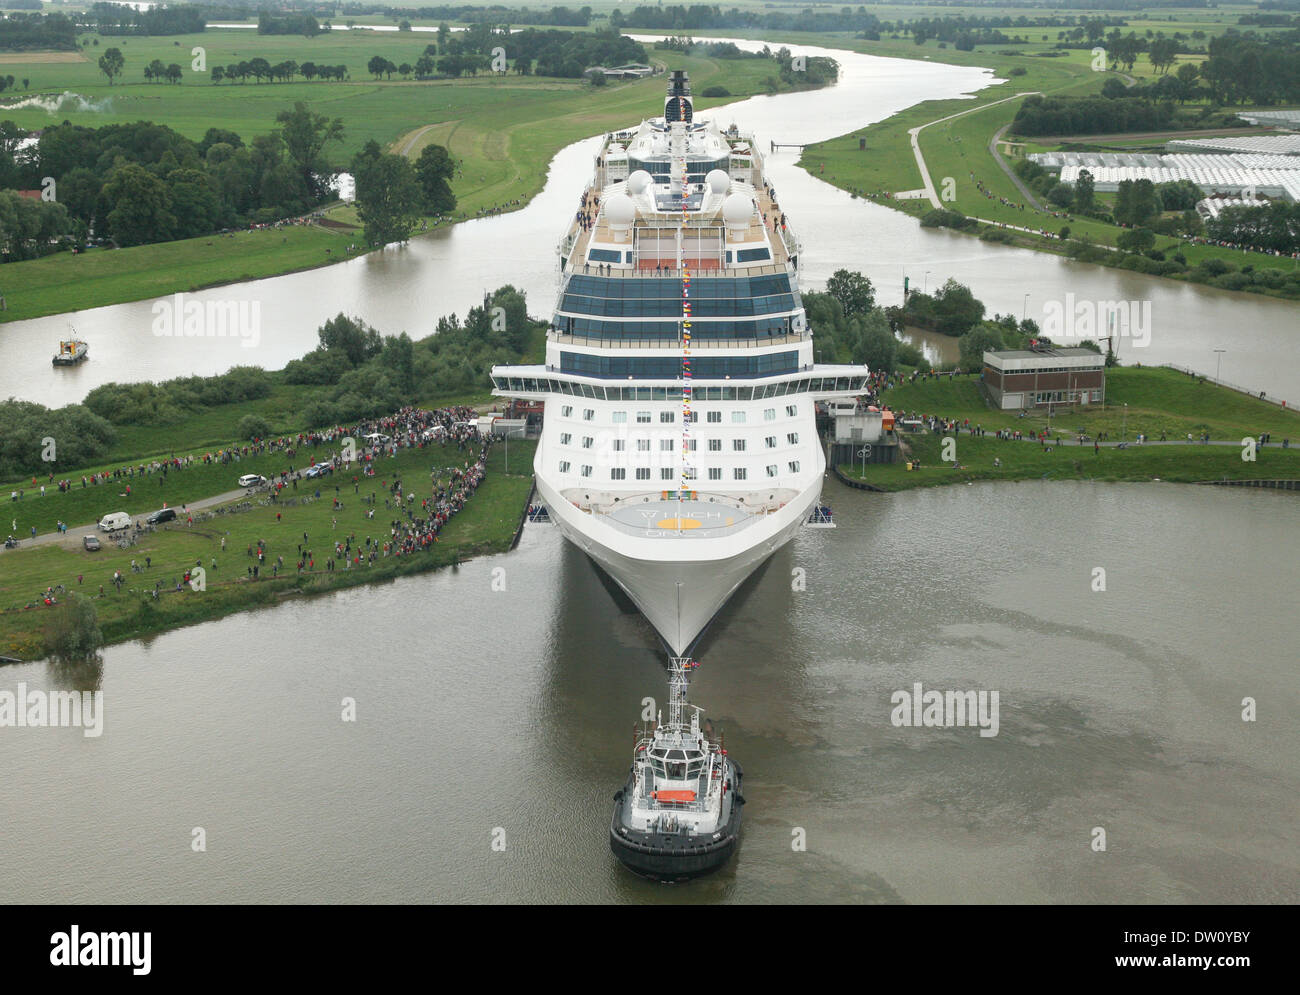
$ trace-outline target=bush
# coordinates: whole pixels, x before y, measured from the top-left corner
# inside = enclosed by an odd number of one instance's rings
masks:
[[[731,92],[725,87],[716,85],[708,87],[702,91],[701,96],[705,98],[722,98],[731,96]]]
[[[980,234],[980,239],[985,242],[1006,244],[1012,242],[1014,237],[1012,232],[1007,229],[988,227]]]
[[[1025,67],[1017,66],[1011,69],[1009,73],[1009,77],[1015,77],[1022,76],[1027,74],[1027,70]]]
[[[74,591],[67,600],[55,613],[47,625],[45,632],[45,649],[50,656],[62,662],[74,662],[92,657],[104,643],[94,605],[89,599]]]
[[[247,440],[262,439],[270,435],[273,430],[269,422],[261,416],[253,414],[248,414],[239,419],[236,430],[240,437]]]
[[[1218,258],[1210,258],[1201,262],[1198,267],[1201,272],[1210,277],[1218,277],[1233,271],[1236,267],[1226,261]]]
[[[1213,282],[1215,286],[1230,290],[1242,290],[1251,285],[1251,277],[1246,274],[1238,272],[1229,272],[1216,277]]]

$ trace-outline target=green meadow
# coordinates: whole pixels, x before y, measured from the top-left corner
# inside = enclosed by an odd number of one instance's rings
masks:
[[[178,38],[106,38],[83,53],[88,61],[40,63],[40,53],[0,54],[0,71],[31,79],[30,96],[74,92],[105,109],[77,110],[66,102],[55,115],[36,107],[0,109],[0,117],[34,130],[65,120],[85,126],[149,119],[199,140],[210,126],[236,131],[247,141],[274,129],[276,113],[304,100],[317,112],[344,119],[345,138],[325,151],[341,167],[370,139],[413,158],[429,143],[444,144],[463,165],[452,187],[458,198],[456,219],[471,218],[485,209],[523,206],[543,187],[551,158],[564,145],[653,116],[662,102],[663,78],[614,83],[598,89],[580,81],[509,75],[430,81],[376,81],[364,71],[370,55],[380,54],[395,62],[415,61],[430,35],[342,31],[309,39],[233,30],[214,30]],[[72,256],[64,254],[0,267],[0,289],[8,303],[0,321],[13,321],[311,268],[347,257],[346,247],[359,239],[357,229],[297,226],[273,232],[252,232]],[[353,79],[343,82],[211,83],[206,73],[188,72],[191,49],[201,44],[209,66],[258,57],[348,65]],[[763,92],[763,78],[774,74],[771,63],[654,52],[653,59],[689,70],[697,93],[712,85],[724,85],[732,97],[698,99],[701,109]],[[141,68],[154,58],[183,63],[188,71],[180,85],[144,82]],[[110,86],[92,61],[109,45],[121,47],[127,63],[122,81]],[[355,209],[340,206],[328,215],[342,224],[356,224]]]

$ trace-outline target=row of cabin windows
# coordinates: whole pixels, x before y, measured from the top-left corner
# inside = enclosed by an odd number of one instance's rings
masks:
[[[493,375],[493,387],[504,393],[515,394],[523,392],[587,398],[612,402],[655,401],[678,401],[682,395],[681,383],[674,386],[631,386],[596,384],[559,379]],[[693,385],[692,398],[700,402],[753,401],[811,392],[818,393],[830,391],[860,393],[869,387],[868,376],[814,377],[749,386],[736,384]],[[679,379],[677,374],[667,379]]]
[[[659,423],[672,424],[676,422],[677,411],[659,411]],[[636,424],[650,424],[653,419],[651,411],[642,410],[635,413]],[[731,414],[731,424],[746,424],[747,412],[743,410],[733,410]],[[612,423],[618,424],[628,423],[628,411],[614,411],[611,416]],[[720,424],[722,420],[722,411],[712,410],[706,413],[707,423]],[[768,408],[763,411],[764,421],[774,421],[777,417],[777,408]],[[787,417],[795,417],[799,408],[796,404],[785,405],[785,413]],[[574,409],[573,405],[562,405],[561,416],[565,418],[572,418]],[[584,409],[582,419],[588,421],[593,421],[596,413],[594,409]],[[698,423],[699,413],[694,411],[685,416],[692,423]]]
[[[674,438],[660,438],[658,450],[662,452],[672,452],[677,448],[678,440]],[[651,452],[651,438],[636,438],[636,452]],[[707,440],[707,452],[722,452],[722,440],[715,437]],[[732,439],[732,452],[746,452],[747,440],[742,438]],[[614,452],[626,451],[626,440],[621,438],[610,440]],[[559,438],[560,445],[567,446],[572,445],[573,433],[563,432]],[[778,445],[777,436],[769,436],[764,439],[765,449],[775,449]],[[581,447],[585,449],[593,449],[594,437],[584,436],[581,441]],[[787,433],[786,439],[788,445],[798,445],[799,433]],[[697,451],[698,439],[686,439],[685,443],[688,451]]]
[[[677,477],[677,470],[672,467],[661,467],[659,471],[659,480],[671,481]],[[610,479],[614,481],[622,481],[627,479],[627,468],[618,467],[610,469]],[[633,468],[635,480],[649,480],[653,477],[651,468]],[[719,467],[708,467],[707,478],[713,481],[722,481],[723,470]],[[746,467],[737,467],[732,469],[732,479],[739,481],[748,480]],[[775,478],[779,473],[778,464],[770,464],[765,467],[766,477]],[[799,473],[801,464],[797,459],[787,463],[788,471],[793,474]],[[593,473],[593,466],[583,464],[580,468],[580,475],[585,478],[590,478]],[[562,474],[571,472],[572,462],[563,460],[557,465]],[[688,467],[683,475],[688,479],[696,479],[696,469]]]

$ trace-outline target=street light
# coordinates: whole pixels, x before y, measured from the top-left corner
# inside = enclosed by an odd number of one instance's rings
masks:
[[[1027,304],[1029,299],[1031,295],[1027,292],[1024,296],[1024,305],[1022,311],[1022,322],[1027,319]]]
[[[1126,401],[1123,404],[1122,433],[1122,440],[1126,442],[1126,418],[1128,405]]]
[[[925,294],[928,286],[928,276],[931,271],[927,270],[924,275],[923,282],[923,295]]]
[[[1217,348],[1213,350],[1216,354],[1216,378],[1215,376],[1216,385],[1219,381],[1219,374],[1222,354],[1227,351],[1221,348]]]

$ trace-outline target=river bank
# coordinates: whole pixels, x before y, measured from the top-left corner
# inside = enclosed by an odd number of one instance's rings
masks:
[[[516,212],[527,206],[545,186],[552,161],[562,148],[591,134],[626,126],[650,114],[662,98],[663,76],[595,88],[574,80],[497,76],[423,84],[374,82],[363,86],[384,99],[385,143],[390,151],[415,159],[428,144],[442,144],[461,165],[452,185],[458,204],[450,219],[423,218],[427,231],[445,231],[475,220]],[[365,247],[354,205],[342,204],[326,209],[324,223],[285,225],[119,249],[66,253],[0,266],[1,324],[208,289],[315,269],[382,251]],[[698,95],[713,85],[729,90],[728,97],[696,97],[701,111],[766,92],[764,79],[775,71],[769,60],[731,60],[673,53],[672,64],[689,70]],[[232,87],[193,88],[179,106],[164,101],[155,121],[198,139],[207,127],[253,128]],[[319,99],[310,84],[288,84],[274,89],[289,98]],[[433,96],[428,106],[397,113],[421,87]],[[38,127],[37,111],[14,112],[20,125]],[[69,111],[65,114],[76,124],[101,124],[107,121]],[[344,110],[360,85],[342,84],[346,98],[331,105]],[[114,98],[126,103],[134,86],[114,86]],[[366,134],[374,125],[368,121],[353,129]],[[653,61],[664,66],[665,53],[655,51]],[[785,88],[784,93],[816,87]],[[96,87],[77,84],[91,94]]]
[[[1300,480],[1300,413],[1173,370],[1144,367],[1108,369],[1105,406],[1021,413],[991,409],[981,395],[977,376],[929,376],[888,387],[880,400],[898,415],[906,413],[941,420],[934,430],[901,434],[903,452],[894,464],[839,465],[837,472],[849,481],[888,491],[984,481],[1063,480],[1202,483],[1227,481]],[[1244,460],[1245,440],[1263,435],[1271,440]]]
[[[460,511],[447,522],[434,545],[406,556],[386,556],[345,566],[343,557],[330,569],[335,544],[350,541],[354,553],[370,539],[387,541],[390,519],[399,512],[387,509],[386,486],[398,478],[450,486],[452,467],[461,466],[467,454],[454,445],[402,450],[396,457],[378,459],[376,477],[353,482],[346,470],[314,481],[304,481],[272,503],[266,495],[235,500],[197,516],[191,526],[184,516],[143,535],[125,549],[104,535],[100,551],[85,551],[80,534],[68,534],[57,543],[4,552],[0,592],[0,655],[28,659],[45,655],[45,628],[60,607],[43,605],[41,593],[61,585],[60,602],[76,591],[92,599],[106,645],[117,643],[282,602],[285,598],[325,593],[357,585],[377,583],[458,564],[481,554],[504,552],[512,546],[531,490],[532,442],[517,440],[512,447],[512,472],[506,472],[504,448],[494,446],[487,456],[487,475]],[[197,565],[203,567],[203,588],[196,590],[180,580]],[[119,571],[125,579],[119,590],[111,580]]]

